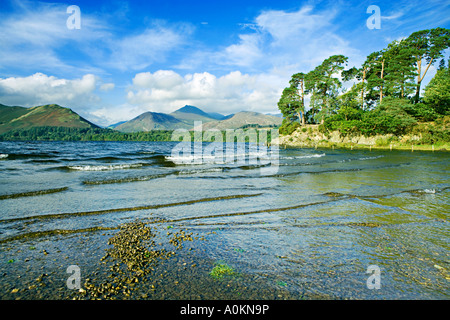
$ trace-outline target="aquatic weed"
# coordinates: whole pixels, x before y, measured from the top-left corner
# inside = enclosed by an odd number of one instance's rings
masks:
[[[214,278],[217,279],[221,279],[225,277],[226,276],[233,276],[237,274],[234,269],[225,263],[217,263],[209,274]]]

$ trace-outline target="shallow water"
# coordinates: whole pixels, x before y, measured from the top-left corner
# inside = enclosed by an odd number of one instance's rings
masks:
[[[122,224],[137,220],[145,221],[159,230],[155,239],[164,247],[168,246],[166,233],[181,230],[195,234],[197,238],[189,242],[170,259],[162,261],[151,274],[134,285],[130,296],[116,298],[147,299],[447,299],[450,293],[449,224],[449,154],[444,152],[427,152],[297,149],[279,150],[278,165],[275,169],[266,161],[245,163],[228,160],[218,163],[216,156],[205,157],[203,163],[189,164],[192,156],[181,157],[170,154],[178,143],[164,142],[0,142],[0,299],[67,299],[76,294],[66,286],[68,265],[80,266],[82,282],[87,278],[105,282],[110,274],[100,260],[109,246],[108,241]],[[218,262],[233,267],[235,274],[220,280],[211,277],[210,272]],[[380,289],[368,289],[367,281],[371,274],[366,272],[370,265],[379,266]],[[273,160],[277,153],[261,154],[251,146],[243,153]]]

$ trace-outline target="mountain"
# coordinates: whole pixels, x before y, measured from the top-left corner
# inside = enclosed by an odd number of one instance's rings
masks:
[[[116,130],[124,132],[133,132],[157,130],[171,130],[183,128],[193,130],[195,121],[202,121],[203,130],[212,129],[217,129],[221,130],[230,129],[236,129],[245,126],[253,126],[268,127],[281,125],[282,120],[280,117],[254,112],[240,112],[226,116],[216,113],[211,114],[193,106],[187,105],[169,114],[152,112],[146,112],[131,120],[113,127]]]
[[[27,129],[35,127],[50,126],[58,127],[81,128],[98,128],[98,126],[83,118],[70,109],[54,104],[33,107],[29,108],[14,106],[7,106],[0,104],[0,134],[15,129]]]
[[[118,126],[128,121],[120,121],[120,122],[113,124],[110,125],[105,128],[114,129]]]
[[[8,106],[1,104],[0,105],[0,125],[6,124],[7,123],[12,120],[21,116],[28,112],[28,109],[24,107],[16,106]]]
[[[208,113],[208,115],[212,118],[213,118],[217,120],[222,120],[226,119],[231,116],[226,116],[222,114],[215,112],[211,112],[213,113]]]
[[[203,125],[203,130],[214,129],[224,130],[229,129],[237,129],[247,125],[256,125],[262,127],[276,126],[281,125],[282,119],[278,117],[270,115],[266,115],[261,113],[255,112],[243,111],[239,112],[224,120],[217,121],[205,123]]]
[[[217,118],[207,113],[196,107],[188,105],[187,105],[169,114],[184,123],[189,127],[191,127],[194,125],[194,121],[202,121],[203,123],[217,120]]]
[[[187,105],[169,114],[152,112],[146,112],[131,120],[113,125],[109,126],[109,127],[122,132],[132,132],[156,130],[172,130],[181,128],[188,129],[192,129],[195,121],[202,121],[203,124],[225,118],[225,116],[220,114],[209,114],[194,106]]]
[[[187,128],[190,126],[185,123],[171,115],[163,113],[150,112],[146,112],[133,119],[119,125],[114,129],[123,132],[137,132],[141,131],[162,130],[172,130],[180,128]]]

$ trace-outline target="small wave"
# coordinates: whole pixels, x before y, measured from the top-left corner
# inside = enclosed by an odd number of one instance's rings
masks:
[[[416,190],[412,190],[406,191],[404,192],[415,194],[434,194],[439,193],[439,190],[433,189],[418,189]]]
[[[245,165],[244,165],[237,167],[242,170],[252,170],[267,167],[271,165],[271,163],[267,163],[269,164],[265,164]],[[229,169],[233,169],[231,168],[226,168]]]
[[[142,164],[116,164],[114,165],[84,165],[68,166],[67,168],[71,170],[82,171],[104,171],[115,170],[130,169],[142,167]]]
[[[292,156],[282,157],[282,159],[292,160],[295,159],[302,159],[315,158],[319,158],[324,156],[327,154],[312,154],[314,155],[297,156]]]
[[[9,159],[14,160],[30,159],[43,158],[55,158],[55,155],[50,153],[12,153],[7,155]]]
[[[233,153],[228,154],[224,149],[223,153],[215,154],[195,154],[175,156],[173,155],[165,157],[166,159],[178,165],[187,164],[185,165],[194,164],[209,164],[213,163],[218,164],[233,163],[245,160],[246,161],[271,160],[271,156],[266,152]],[[270,152],[271,155],[274,152]]]
[[[60,161],[55,159],[32,159],[25,161],[28,163],[44,163],[42,164],[49,163],[60,163]]]
[[[360,160],[362,161],[367,160],[373,160],[384,157],[383,155],[379,155],[379,156],[366,157],[362,157],[357,160]]]
[[[18,193],[14,194],[0,195],[0,200],[17,198],[24,197],[36,196],[49,194],[62,192],[68,190],[68,187],[64,187],[60,188],[50,189],[34,191]]]
[[[360,161],[373,160],[378,159],[384,157],[383,155],[378,155],[380,156],[363,157],[357,158],[351,158],[338,161],[338,162],[345,163],[345,162]]]
[[[9,155],[7,154],[0,154],[0,159],[5,159],[9,157]]]
[[[124,158],[115,157],[113,156],[103,156],[105,157],[100,157],[92,158],[92,160],[101,161],[111,161],[120,160],[124,160]]]
[[[138,182],[147,181],[151,180],[165,177],[173,173],[166,173],[164,174],[159,174],[143,176],[133,177],[129,177],[113,179],[105,180],[86,180],[82,182],[83,184],[88,185],[94,185],[115,184],[123,183]]]
[[[177,174],[182,175],[197,174],[208,173],[219,172],[223,172],[223,168],[209,168],[207,169],[200,169],[184,170],[178,171]]]

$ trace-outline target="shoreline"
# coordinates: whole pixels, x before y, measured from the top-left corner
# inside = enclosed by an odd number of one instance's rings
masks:
[[[328,149],[335,150],[333,149],[348,150],[373,150],[396,151],[412,151],[410,152],[418,151],[441,152],[446,152],[450,151],[450,145],[447,144],[435,146],[436,145],[395,145],[381,146],[375,145],[357,144],[339,143],[323,142],[315,145],[298,143],[280,143],[279,146],[280,149],[295,149],[299,148],[320,149]]]
[[[450,151],[450,141],[439,141],[433,144],[419,142],[423,138],[420,134],[407,134],[400,136],[395,136],[391,134],[371,136],[367,137],[363,135],[353,135],[341,136],[340,132],[336,131],[325,133],[319,131],[319,125],[307,125],[297,129],[289,135],[281,135],[272,141],[272,144],[278,144],[282,149],[291,148],[315,148],[355,150],[393,150],[412,151],[428,151],[432,152],[443,151]]]

